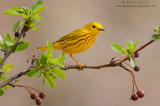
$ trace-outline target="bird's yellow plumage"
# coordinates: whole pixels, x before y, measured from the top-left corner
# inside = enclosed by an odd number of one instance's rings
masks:
[[[81,65],[73,56],[73,54],[79,53],[84,51],[90,48],[94,43],[98,34],[102,31],[104,31],[104,28],[103,30],[102,25],[96,22],[92,22],[90,23],[89,23],[83,27],[76,30],[64,36],[57,41],[53,43],[52,44],[53,49],[57,49],[62,50],[64,56],[65,53],[71,54],[70,55],[79,65],[80,67]],[[47,46],[42,46],[44,47],[39,47],[36,49],[42,50],[40,51],[44,51],[47,50]]]

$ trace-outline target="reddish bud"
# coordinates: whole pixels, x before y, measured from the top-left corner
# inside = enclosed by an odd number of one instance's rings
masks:
[[[145,94],[143,90],[141,89],[140,88],[137,92],[137,94],[139,98],[143,98]]]
[[[134,70],[138,72],[140,69],[140,67],[136,65],[134,68]]]
[[[43,99],[46,95],[44,92],[41,92],[39,95],[39,97]]]
[[[37,99],[37,94],[36,93],[32,93],[31,96],[31,97],[33,100]]]
[[[131,100],[135,101],[138,100],[138,95],[134,93],[134,94],[131,95]]]
[[[37,105],[41,105],[42,101],[41,99],[36,99],[36,103]]]
[[[140,57],[139,56],[139,53],[137,53],[133,56],[136,58]]]

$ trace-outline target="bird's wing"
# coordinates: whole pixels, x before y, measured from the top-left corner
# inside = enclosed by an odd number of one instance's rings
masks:
[[[70,40],[68,41],[76,39],[80,36],[86,35],[87,33],[87,32],[81,29],[78,29],[62,37],[57,41],[54,43],[58,42],[62,42],[68,40],[66,41]]]
[[[55,49],[63,50],[64,48],[69,47],[69,46],[74,44],[76,42],[74,41],[78,41],[76,40],[80,38],[78,37],[82,37],[87,35],[88,33],[88,31],[86,31],[82,28],[81,28],[79,29],[78,29],[64,36],[57,41],[53,43],[52,42],[52,47]]]

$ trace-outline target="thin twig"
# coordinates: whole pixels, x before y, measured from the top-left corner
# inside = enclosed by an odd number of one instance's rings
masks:
[[[30,68],[28,69],[23,71],[13,76],[8,79],[7,80],[7,81],[2,83],[0,86],[0,88],[2,88],[6,85],[8,85],[13,81],[18,78],[24,75],[31,70]]]
[[[134,54],[138,53],[139,51],[143,49],[155,41],[153,40],[152,40],[148,42],[135,51]]]

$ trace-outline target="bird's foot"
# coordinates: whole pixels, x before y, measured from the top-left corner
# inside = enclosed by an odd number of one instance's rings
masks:
[[[83,70],[82,64],[79,63],[78,65],[79,67],[78,66],[79,70]]]

